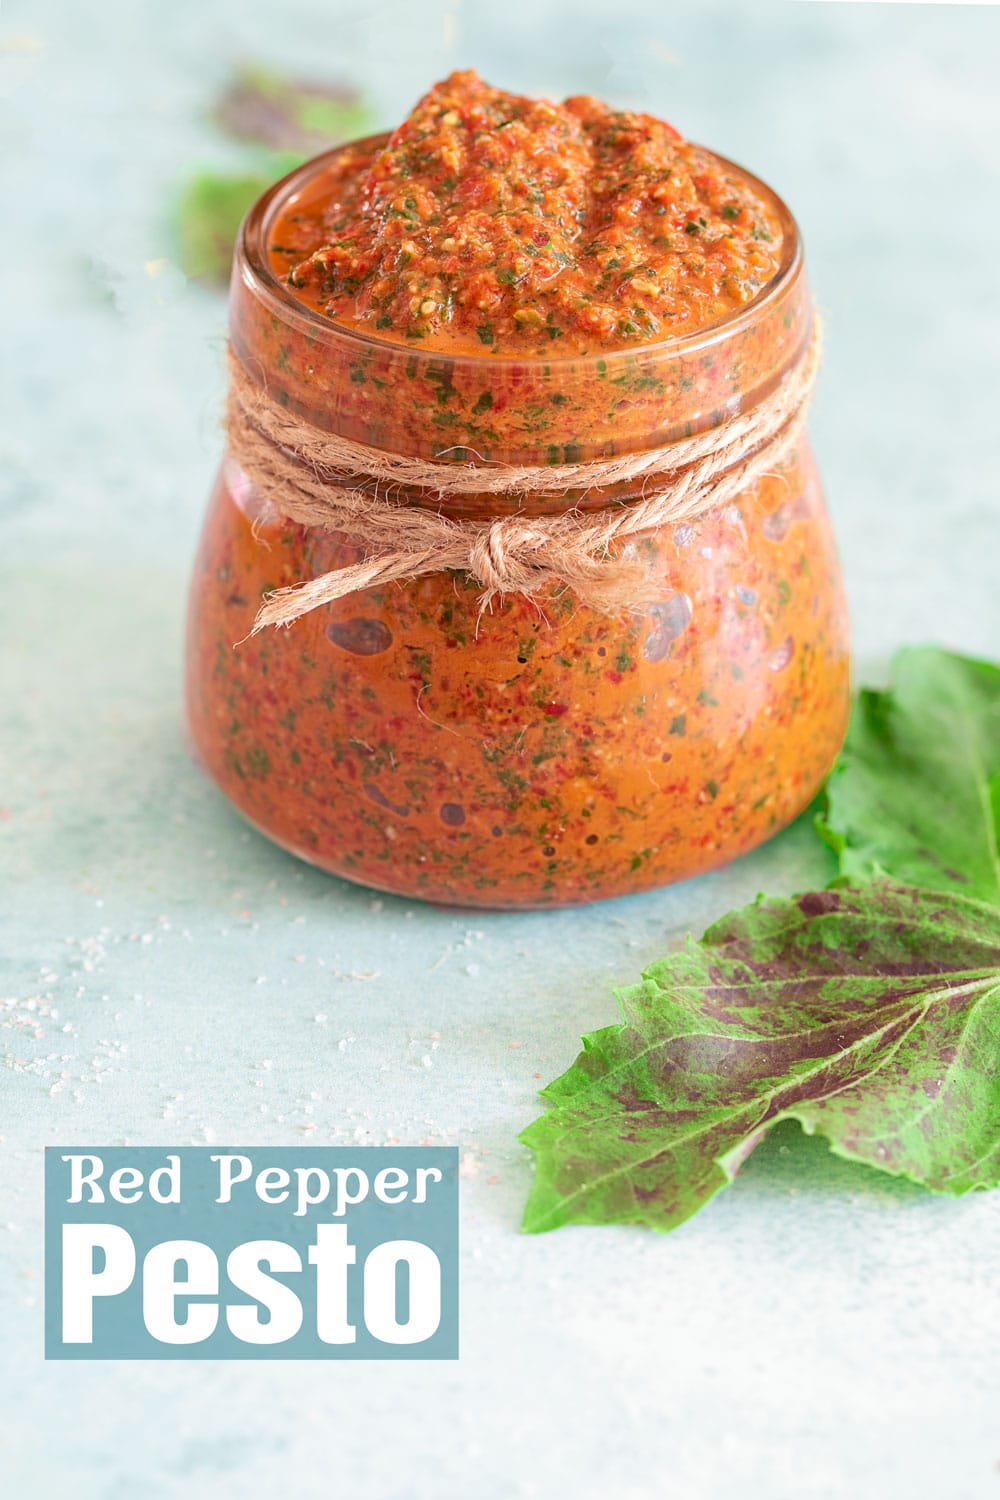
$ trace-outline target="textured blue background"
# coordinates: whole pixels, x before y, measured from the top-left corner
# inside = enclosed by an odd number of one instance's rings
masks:
[[[231,62],[245,56],[359,80],[388,124],[446,67],[472,62],[499,83],[557,94],[585,90],[651,108],[770,179],[800,216],[828,345],[812,426],[848,573],[860,677],[877,680],[897,643],[926,639],[997,655],[998,432],[998,11],[995,7],[571,0],[336,3],[332,0],[11,1],[3,15],[3,496],[2,946],[0,1286],[3,1298],[3,1480],[7,1494],[90,1500],[243,1500],[281,1493],[388,1500],[503,1500],[560,1495],[579,1500],[771,1500],[1000,1495],[1000,1194],[950,1202],[828,1157],[823,1145],[784,1128],[756,1153],[736,1186],[674,1237],[598,1228],[518,1236],[531,1165],[515,1134],[537,1111],[536,1089],[572,1060],[580,1032],[615,1018],[611,991],[680,936],[765,888],[778,893],[825,880],[829,867],[807,829],[797,828],[732,868],[682,887],[576,913],[500,917],[446,914],[354,889],[301,867],[249,831],[187,763],[179,731],[179,667],[185,578],[220,441],[224,307],[178,272],[169,205],[189,165],[237,162],[203,117]],[[144,1144],[457,1144],[462,1159],[463,1353],[457,1365],[43,1365],[41,1283],[42,1146],[72,1139]]]

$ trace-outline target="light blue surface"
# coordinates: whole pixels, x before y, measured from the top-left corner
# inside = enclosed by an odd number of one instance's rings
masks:
[[[224,307],[175,268],[170,199],[188,166],[237,160],[202,118],[231,61],[245,56],[362,81],[388,124],[446,67],[472,61],[501,84],[556,93],[591,91],[653,109],[770,179],[800,215],[828,343],[813,429],[846,565],[861,677],[877,679],[896,644],[924,639],[998,655],[996,353],[1000,331],[997,8],[907,5],[471,3],[192,0],[172,6],[66,0],[5,8],[0,156],[4,180],[3,615],[1,1044],[3,1355],[4,1494],[101,1500],[357,1496],[370,1500],[500,1500],[561,1495],[578,1500],[805,1500],[846,1496],[990,1500],[1000,1494],[1000,1194],[949,1202],[829,1157],[822,1144],[785,1128],[757,1152],[736,1185],[675,1236],[583,1228],[528,1239],[517,1232],[531,1166],[515,1135],[537,1113],[536,1089],[573,1059],[580,1032],[615,1018],[609,987],[757,890],[787,891],[827,879],[827,859],[803,826],[725,871],[678,888],[569,914],[456,915],[370,894],[305,869],[248,830],[186,760],[178,716],[185,579],[219,446]],[[40,1287],[43,1145],[96,1143],[443,1143],[463,1151],[463,1355],[458,1365],[43,1365]]]

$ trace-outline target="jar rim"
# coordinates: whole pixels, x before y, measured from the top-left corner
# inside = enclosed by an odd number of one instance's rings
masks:
[[[555,355],[482,354],[414,344],[377,337],[327,317],[304,304],[273,271],[266,248],[274,218],[287,201],[341,152],[380,145],[388,139],[390,132],[381,132],[340,144],[307,160],[268,188],[246,214],[237,236],[233,269],[253,296],[270,303],[277,316],[321,333],[325,341],[341,341],[345,347],[403,353],[425,365],[439,365],[444,359],[466,367],[493,371],[530,366],[593,367],[598,360],[611,366],[620,362],[696,354],[741,333],[757,319],[802,269],[804,256],[798,224],[785,202],[768,184],[747,169],[716,152],[709,152],[721,165],[741,175],[755,192],[767,200],[782,226],[782,256],[777,270],[748,303],[687,333],[583,354]]]

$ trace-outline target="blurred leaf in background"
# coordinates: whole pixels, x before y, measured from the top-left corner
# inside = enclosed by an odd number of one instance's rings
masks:
[[[183,185],[179,207],[180,264],[185,274],[214,286],[224,287],[228,280],[235,238],[246,211],[264,190],[303,159],[296,155],[275,153],[256,171],[240,173],[205,170],[194,173]]]
[[[246,65],[228,82],[210,115],[217,128],[246,147],[246,165],[242,171],[202,169],[189,174],[180,191],[177,228],[181,266],[185,274],[212,286],[224,287],[228,280],[234,241],[245,212],[267,187],[310,156],[371,129],[371,108],[356,89],[344,83],[291,79],[258,65]]]
[[[313,155],[335,142],[364,133],[370,126],[369,109],[354,87],[340,83],[290,79],[256,65],[243,66],[225,90],[213,112],[213,119],[226,133],[237,139],[279,151],[298,153],[303,158]]]

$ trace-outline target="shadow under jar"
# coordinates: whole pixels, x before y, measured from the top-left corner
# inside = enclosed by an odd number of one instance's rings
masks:
[[[828,772],[845,732],[850,697],[847,621],[838,563],[816,471],[804,436],[784,462],[716,514],[642,535],[625,545],[655,583],[655,601],[614,618],[556,589],[534,602],[515,594],[480,614],[479,585],[452,571],[362,591],[248,638],[263,594],[360,560],[364,550],[347,536],[287,521],[278,495],[259,492],[229,456],[211,498],[190,593],[187,677],[187,719],[196,757],[233,803],[264,834],[316,867],[384,891],[462,906],[538,908],[591,901],[681,880],[730,861],[788,824],[807,805]],[[663,445],[754,408],[805,355],[813,320],[795,221],[767,186],[743,174],[783,222],[783,262],[768,286],[738,312],[686,337],[586,357],[517,359],[409,347],[357,333],[301,305],[271,268],[266,247],[278,213],[317,194],[337,153],[326,153],[276,185],[248,215],[237,249],[229,304],[233,352],[272,398],[321,428],[403,455],[532,465],[587,462]],[[523,515],[593,509],[640,494],[638,486],[521,498]],[[466,494],[445,513],[476,520],[510,512],[511,498]]]

